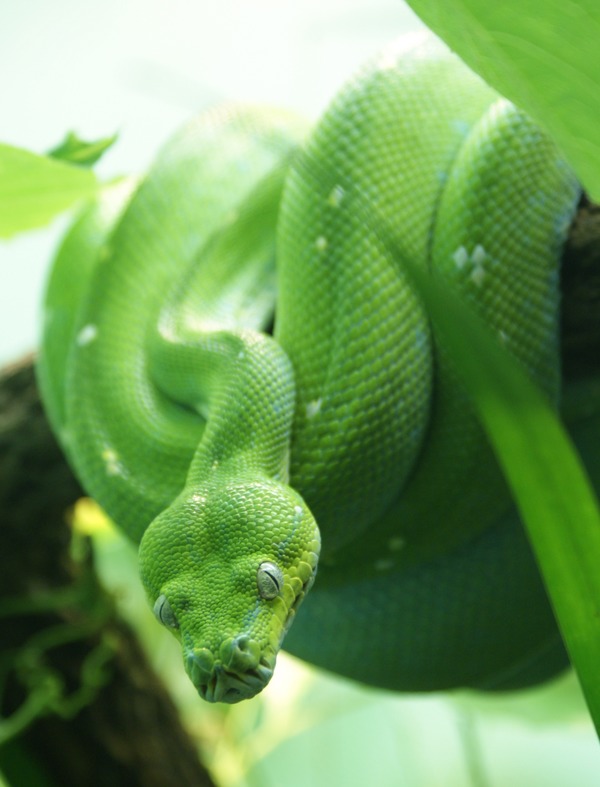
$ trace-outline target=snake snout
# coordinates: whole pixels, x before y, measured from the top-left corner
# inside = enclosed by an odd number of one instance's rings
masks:
[[[186,670],[201,697],[210,702],[234,703],[255,696],[267,685],[272,676],[275,663],[275,655],[262,653],[259,644],[246,635],[225,639],[220,646],[217,658],[208,648],[200,648],[188,654],[186,661]]]

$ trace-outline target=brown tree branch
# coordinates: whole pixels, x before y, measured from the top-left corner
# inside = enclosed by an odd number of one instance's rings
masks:
[[[0,372],[0,679],[1,715],[5,718],[22,709],[28,698],[63,695],[56,705],[72,719],[46,712],[17,737],[17,742],[0,747],[0,767],[10,780],[11,787],[29,787],[34,783],[31,768],[43,773],[48,783],[68,787],[166,787],[186,785],[210,787],[214,784],[198,758],[197,748],[183,728],[176,707],[150,666],[133,632],[117,615],[111,600],[96,581],[91,558],[83,562],[70,558],[71,531],[65,514],[83,493],[56,444],[41,407],[31,358]]]

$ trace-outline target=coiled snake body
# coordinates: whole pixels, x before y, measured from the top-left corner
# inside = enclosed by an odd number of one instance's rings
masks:
[[[171,140],[141,184],[115,186],[77,222],[58,254],[48,289],[40,378],[49,415],[70,460],[89,492],[140,546],[140,573],[156,615],[181,641],[186,669],[203,698],[231,703],[256,694],[269,681],[284,633],[286,649],[316,664],[370,684],[400,690],[428,690],[455,686],[516,687],[544,679],[565,664],[565,655],[531,553],[497,465],[465,395],[396,257],[356,206],[367,203],[405,256],[437,270],[477,310],[552,400],[558,401],[558,267],[562,244],[579,195],[579,186],[548,138],[519,110],[493,92],[438,43],[391,46],[343,89],[305,143],[304,124],[280,111],[231,107],[206,113]],[[292,628],[291,621],[314,579],[320,552],[319,576]]]

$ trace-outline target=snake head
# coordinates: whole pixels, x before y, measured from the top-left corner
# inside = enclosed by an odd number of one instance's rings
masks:
[[[267,479],[263,480],[212,485],[202,489],[186,489],[173,504],[154,520],[145,533],[140,546],[140,568],[142,580],[157,619],[174,633],[182,644],[185,669],[200,695],[208,701],[232,703],[253,697],[265,687],[272,676],[278,651],[300,604],[314,581],[320,546],[320,536],[315,520],[301,497],[289,487]]]

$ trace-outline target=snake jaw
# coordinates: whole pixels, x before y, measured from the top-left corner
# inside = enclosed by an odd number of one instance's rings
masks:
[[[273,674],[276,657],[275,652],[261,653],[258,644],[245,635],[239,637],[225,639],[219,650],[219,657],[215,658],[210,650],[202,648],[188,654],[185,663],[186,671],[201,697],[210,702],[222,702],[230,704],[253,697],[265,688]]]
[[[196,648],[186,653],[185,664],[187,673],[201,697],[210,702],[221,702],[231,704],[254,697],[264,689],[270,681],[274,671],[277,653],[301,603],[314,581],[319,551],[303,553],[303,558],[293,570],[294,579],[286,585],[291,597],[291,603],[286,603],[285,591],[279,594],[271,603],[276,617],[280,622],[280,635],[271,638],[262,648],[259,642],[248,634],[225,638],[218,648],[212,649],[206,647]]]

